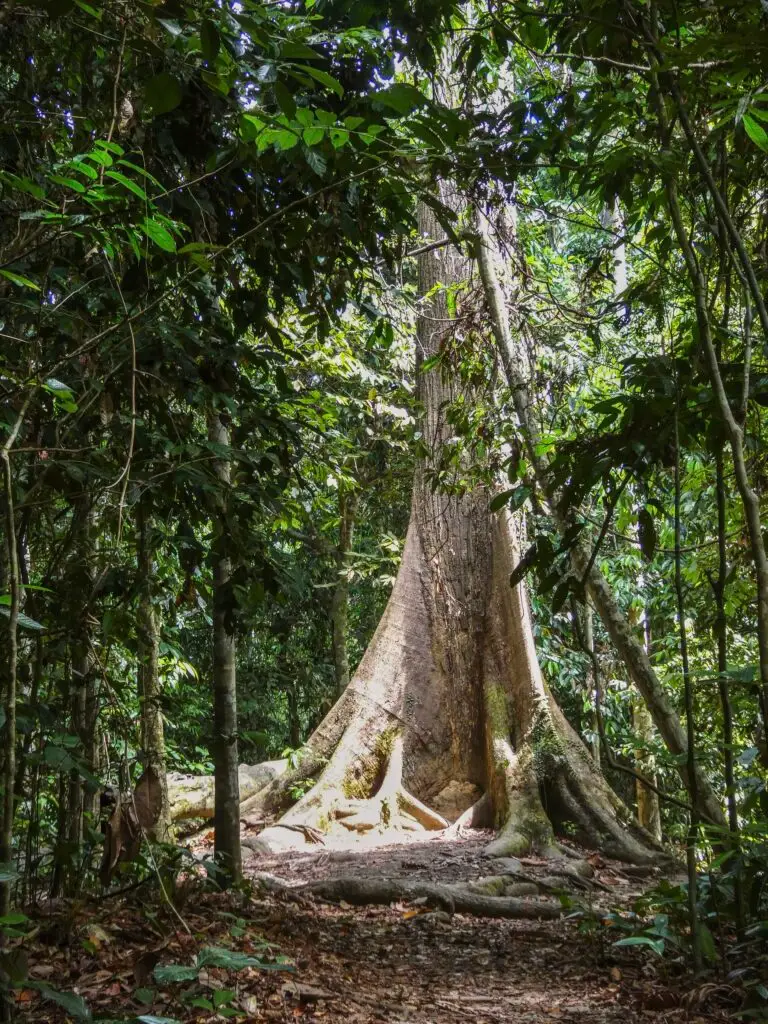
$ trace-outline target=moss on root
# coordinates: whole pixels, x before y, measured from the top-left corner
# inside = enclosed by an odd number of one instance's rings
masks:
[[[502,686],[489,684],[485,688],[485,710],[490,731],[493,736],[506,736],[508,731],[508,719],[506,695]]]
[[[342,783],[342,792],[347,799],[369,799],[384,776],[398,731],[393,725],[377,735],[370,754],[356,758],[347,770]]]

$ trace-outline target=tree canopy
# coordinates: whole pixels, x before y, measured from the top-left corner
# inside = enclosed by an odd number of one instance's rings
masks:
[[[326,832],[494,827],[507,855],[553,851],[563,839],[639,862],[687,860],[687,882],[657,906],[681,921],[674,942],[697,971],[734,961],[749,1010],[765,1015],[764,959],[768,738],[768,555],[764,525],[768,388],[768,166],[767,15],[760,3],[614,0],[563,3],[331,0],[145,1],[13,0],[0,11],[0,358],[2,777],[0,931],[14,943],[43,897],[75,899],[144,882],[191,872],[187,822],[216,825],[209,885],[242,884],[241,822],[290,829],[302,839]],[[3,1006],[11,1013],[27,975],[5,971]],[[661,941],[638,917],[636,945]]]

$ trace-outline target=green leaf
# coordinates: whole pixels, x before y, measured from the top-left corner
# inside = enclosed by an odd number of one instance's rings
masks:
[[[112,170],[105,171],[105,177],[108,177],[116,181],[144,201],[148,200],[147,192],[136,183],[120,172]]]
[[[44,631],[46,627],[23,613],[19,612],[17,621],[19,629],[25,629],[31,631]],[[4,606],[0,606],[0,614],[10,620],[10,609]]]
[[[763,151],[768,152],[768,134],[762,126],[752,117],[745,114],[742,119],[745,130],[750,139]]]
[[[104,149],[118,156],[123,156],[125,151],[122,146],[110,140],[97,139],[93,141],[96,147]]]
[[[74,766],[74,762],[70,754],[62,747],[56,744],[47,744],[43,752],[43,762],[53,767],[58,768],[69,769]]]
[[[397,83],[373,95],[376,102],[396,110],[400,114],[404,116],[428,102],[426,98],[416,87],[403,83]]]
[[[344,94],[344,90],[341,84],[329,74],[326,72],[308,65],[302,65],[301,70],[342,98]]]
[[[662,955],[664,951],[664,940],[654,939],[649,936],[641,935],[636,935],[619,940],[614,943],[615,946],[647,946],[653,949],[658,955]]]
[[[71,189],[80,194],[84,193],[86,190],[85,186],[80,182],[74,179],[53,174],[50,176],[50,180],[55,183]]]
[[[83,155],[83,160],[90,160],[102,167],[111,167],[113,163],[112,156],[107,152],[101,149],[97,149]]]
[[[85,0],[74,0],[75,4],[82,10],[97,20],[101,20],[103,12],[98,10],[92,6],[85,2]]]
[[[122,159],[117,162],[121,166],[127,167],[138,173],[147,179],[152,184],[158,188],[162,189],[163,187],[161,183],[144,168],[127,160]]]
[[[274,133],[272,140],[275,147],[282,151],[286,151],[296,146],[299,141],[299,135],[289,130],[282,130]]]
[[[98,176],[97,170],[85,161],[85,157],[77,157],[71,161],[69,165],[75,170],[82,173],[91,180],[97,180]]]
[[[290,964],[272,963],[266,963],[256,958],[240,952],[218,947],[204,947],[197,957],[197,964],[198,968],[209,966],[238,971],[248,967],[254,967],[261,970],[273,970],[292,971],[296,969]]]
[[[158,23],[162,25],[172,36],[177,37],[182,34],[182,29],[178,22],[163,18],[157,18]]]
[[[29,918],[24,914],[20,912],[12,912],[0,917],[0,927],[7,925],[17,925],[29,921]]]
[[[234,991],[225,989],[221,989],[213,992],[213,1000],[214,1008],[217,1009],[229,1003],[234,999],[235,995]]]
[[[65,412],[72,413],[77,411],[78,407],[72,391],[67,385],[60,381],[53,378],[49,378],[43,383],[42,387],[53,396],[56,401],[57,407],[62,408]]]
[[[169,231],[161,224],[158,221],[151,218],[145,218],[139,226],[141,231],[149,238],[165,251],[172,252],[176,252],[176,243]]]
[[[165,71],[146,81],[144,89],[145,100],[152,109],[153,114],[157,115],[169,112],[178,106],[182,98],[182,90],[178,80]]]
[[[215,61],[220,49],[220,37],[219,32],[215,24],[209,19],[205,19],[202,26],[200,34],[202,51],[204,57],[209,63]]]
[[[15,272],[5,269],[0,269],[0,275],[20,287],[29,288],[39,292],[42,289],[36,283],[24,276]]]
[[[325,138],[326,130],[322,127],[314,126],[303,129],[302,137],[305,144],[309,147],[315,146]]]
[[[174,964],[166,965],[156,966],[153,973],[156,981],[160,984],[179,982],[193,980],[197,978],[199,971],[199,967]]]
[[[652,561],[656,550],[657,542],[657,534],[653,517],[647,507],[643,507],[638,514],[638,538],[641,550],[644,557],[648,562]]]
[[[490,501],[489,508],[492,513],[498,511],[506,506],[510,497],[515,492],[516,488],[514,489],[506,490],[498,494]]]
[[[80,1020],[91,1020],[91,1012],[82,997],[72,992],[61,992],[44,982],[33,979],[27,979],[24,985],[39,992],[43,998],[60,1006],[70,1015]]]
[[[18,879],[20,875],[16,868],[13,864],[5,863],[0,863],[0,883],[12,882]]]
[[[290,59],[322,59],[322,55],[317,52],[303,42],[288,40],[281,45],[280,53],[282,57]]]
[[[520,485],[516,487],[502,492],[494,497],[490,503],[490,511],[495,512],[506,506],[515,511],[521,507],[530,496],[531,492],[530,488]]]
[[[708,961],[716,961],[718,957],[717,949],[713,935],[710,929],[702,922],[699,923],[699,936],[702,954]]]
[[[136,1021],[142,1024],[182,1024],[177,1018],[162,1017],[149,1014],[150,1015],[142,1015],[137,1017]]]
[[[315,149],[306,149],[304,155],[307,163],[318,176],[322,177],[327,169],[327,163],[323,156]]]
[[[552,614],[555,615],[561,610],[567,598],[571,588],[571,578],[569,577],[557,587],[554,593],[551,605]]]

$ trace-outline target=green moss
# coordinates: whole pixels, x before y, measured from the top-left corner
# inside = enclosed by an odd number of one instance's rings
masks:
[[[390,726],[379,734],[374,745],[374,754],[381,759],[383,764],[388,760],[393,748],[395,740],[398,734],[398,728],[395,726]]]
[[[396,727],[389,727],[381,732],[376,738],[371,753],[355,759],[348,769],[342,784],[342,791],[347,799],[368,799],[372,795],[384,774],[398,731]]]
[[[342,791],[347,799],[367,799],[371,794],[373,786],[378,775],[379,767],[378,759],[372,756],[359,758],[349,767],[342,783]]]
[[[506,736],[508,731],[508,721],[506,696],[501,685],[487,684],[485,688],[485,709],[492,736]]]
[[[533,729],[531,742],[534,770],[538,780],[543,781],[554,776],[559,768],[566,762],[566,753],[564,745],[556,733],[548,716],[542,714]]]

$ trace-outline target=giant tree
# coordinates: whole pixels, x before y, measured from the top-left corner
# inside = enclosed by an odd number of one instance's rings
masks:
[[[494,490],[471,484],[453,456],[455,433],[452,410],[479,399],[477,387],[447,373],[439,358],[452,340],[457,298],[469,278],[471,264],[455,245],[430,248],[419,257],[417,358],[423,441],[414,479],[411,514],[402,561],[392,595],[374,637],[344,694],[308,741],[302,767],[305,773],[322,768],[315,786],[284,817],[286,824],[327,827],[337,820],[348,828],[366,829],[380,824],[433,829],[446,826],[440,807],[453,819],[491,820],[501,833],[493,849],[513,853],[554,846],[553,821],[574,820],[585,836],[626,857],[640,861],[651,855],[654,844],[624,809],[546,689],[536,658],[525,586],[510,587],[509,578],[519,558],[520,525],[505,513],[494,518],[488,510]],[[432,208],[419,205],[419,235],[428,242],[440,239],[444,232]],[[277,799],[286,782],[278,780],[249,802],[251,809]],[[441,185],[440,205],[450,211],[458,205],[452,188]]]

